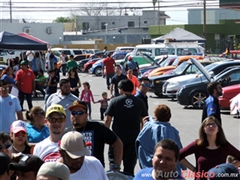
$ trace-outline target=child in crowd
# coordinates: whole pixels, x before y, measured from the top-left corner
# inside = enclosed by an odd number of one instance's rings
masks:
[[[102,99],[99,100],[94,103],[100,103],[100,113],[101,117],[100,115],[101,120],[104,120],[104,114],[108,106],[108,101],[111,99],[107,98],[107,95],[108,97],[107,92],[103,92],[102,95]]]
[[[87,104],[88,108],[89,119],[91,120],[91,99],[94,104],[94,100],[92,92],[90,89],[90,84],[88,82],[84,82],[83,84],[83,88],[84,88],[81,93],[80,100],[85,102]]]
[[[47,88],[46,89],[45,102],[47,101],[48,97],[52,94],[57,92],[57,88],[58,80],[56,76],[55,77],[55,72],[53,68],[52,70],[48,70],[48,75],[49,75],[47,79],[46,84]]]
[[[21,120],[18,120],[13,122],[10,128],[10,136],[13,142],[12,147],[12,152],[14,153],[18,153],[20,152],[24,154],[30,154],[31,150],[31,148],[28,144],[27,137],[27,131],[25,122]]]

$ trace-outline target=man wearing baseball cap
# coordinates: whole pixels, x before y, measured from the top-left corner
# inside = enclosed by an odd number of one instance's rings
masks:
[[[56,161],[61,157],[59,151],[58,141],[60,140],[64,132],[64,129],[66,121],[66,113],[64,109],[61,105],[57,104],[53,104],[47,108],[46,115],[47,126],[49,127],[50,135],[49,137],[42,141],[36,144],[34,148],[33,154],[41,158],[44,162]]]
[[[84,179],[104,180],[108,180],[104,169],[100,161],[94,157],[92,156],[88,156],[90,155],[90,151],[88,150],[84,140],[84,138],[82,134],[76,131],[72,131],[67,133],[66,133],[62,138],[60,146],[60,153],[62,158],[60,161],[64,163],[69,169],[71,174],[70,175],[70,180],[79,180],[79,178]]]
[[[0,180],[10,180],[10,178],[14,172],[15,171],[10,171],[8,167],[8,165],[9,165],[11,161],[8,155],[4,153],[0,152]]]
[[[93,121],[88,121],[87,118],[88,116],[87,111],[87,107],[86,103],[82,101],[78,100],[74,101],[72,105],[68,108],[71,113],[71,118],[72,126],[65,129],[66,132],[71,131],[77,131],[79,132],[83,135],[86,142],[91,144],[92,145],[87,147],[91,150],[91,155],[97,158],[102,164],[104,167],[104,148],[105,144],[107,144],[113,147],[115,151],[114,152],[114,164],[112,168],[112,169],[116,170],[120,170],[121,160],[122,160],[123,146],[121,141],[115,133],[108,128],[102,123]]]
[[[58,179],[65,180],[69,180],[70,174],[70,172],[67,166],[62,163],[56,162],[46,162],[48,163],[44,163],[39,170],[37,176],[37,180],[60,180]]]
[[[17,176],[17,178],[15,179],[22,180],[35,180],[37,175],[38,171],[44,162],[39,158],[37,156],[29,155],[25,155],[23,154],[18,163],[10,163],[9,165],[9,169],[15,171]]]

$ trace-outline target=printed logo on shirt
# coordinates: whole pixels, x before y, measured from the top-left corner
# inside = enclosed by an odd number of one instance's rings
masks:
[[[9,102],[10,107],[13,103],[11,102]]]
[[[29,76],[32,74],[29,72],[26,74]]]
[[[53,152],[49,154],[44,157],[43,160],[45,162],[56,162],[59,158],[60,160],[61,156],[59,152]]]
[[[89,151],[90,150],[91,152],[91,156],[94,156],[94,131],[90,130],[85,130],[87,131],[81,131],[82,136],[83,135],[85,143]]]
[[[124,106],[128,108],[132,108],[134,105],[132,99],[126,99],[125,101],[125,105]]]
[[[214,111],[214,108],[209,109],[212,111]]]

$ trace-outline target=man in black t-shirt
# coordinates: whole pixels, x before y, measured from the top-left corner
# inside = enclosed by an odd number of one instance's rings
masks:
[[[136,157],[135,141],[140,131],[140,126],[142,119],[148,115],[144,102],[140,99],[136,97],[131,94],[133,90],[133,84],[129,79],[125,79],[120,81],[118,85],[119,91],[121,95],[111,100],[111,101],[105,113],[106,114],[105,121],[105,125],[109,128],[113,117],[114,118],[112,126],[112,129],[118,136],[122,141],[124,146],[123,149],[123,158],[124,172],[134,176],[134,168],[136,164],[137,156]],[[111,150],[110,153],[111,155]]]
[[[56,70],[52,69],[48,71],[48,75],[49,75],[46,81],[46,86],[47,86],[46,90],[45,101],[46,102],[48,98],[51,94],[56,93],[57,91],[58,78],[55,75],[55,71]]]
[[[122,74],[121,67],[120,65],[116,65],[115,68],[115,74],[112,78],[111,81],[110,90],[111,98],[114,97],[120,96],[119,95],[118,88],[118,84],[121,80],[126,79],[127,79],[127,76]],[[113,92],[113,88],[114,90],[114,95]]]
[[[120,168],[122,158],[123,146],[122,142],[121,141],[115,133],[113,132],[103,124],[99,122],[93,121],[88,121],[87,118],[88,117],[87,110],[87,106],[85,102],[77,100],[73,101],[73,105],[68,108],[71,113],[71,121],[73,126],[69,127],[65,129],[65,132],[74,131],[74,130],[80,132],[84,137],[86,144],[91,152],[91,155],[97,158],[102,164],[104,167],[104,147],[105,143],[108,144],[113,147],[117,151],[114,151],[115,158],[114,161],[114,170],[119,170]]]

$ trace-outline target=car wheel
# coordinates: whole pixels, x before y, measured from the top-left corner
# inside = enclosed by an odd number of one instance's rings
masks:
[[[208,96],[206,92],[200,91],[195,91],[197,92],[193,92],[190,99],[190,105],[191,105],[195,108],[201,109],[202,108],[203,108],[204,103],[206,99]]]
[[[80,73],[82,72],[82,69],[80,65],[79,65],[77,69],[79,74]]]
[[[164,97],[162,93],[154,93],[156,96],[160,97]]]
[[[79,72],[84,72],[84,66],[83,65],[79,65],[79,68],[77,68],[81,71]]]
[[[102,69],[103,68],[99,67],[95,69],[94,74],[97,76],[101,76],[102,74]]]

